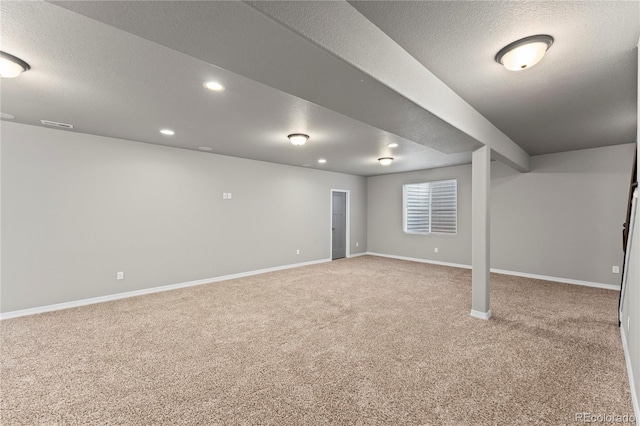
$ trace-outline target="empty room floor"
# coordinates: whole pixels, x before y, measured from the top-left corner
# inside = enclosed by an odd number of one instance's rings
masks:
[[[125,424],[315,425],[319,424],[462,425],[575,424],[576,413],[620,415],[633,413],[617,318],[618,292],[501,275],[492,275],[492,320],[470,318],[471,271],[369,256],[364,256],[195,287],[8,320],[1,321],[1,424],[6,425],[33,424]]]

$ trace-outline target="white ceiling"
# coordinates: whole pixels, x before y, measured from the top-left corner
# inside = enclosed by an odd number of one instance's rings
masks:
[[[515,142],[532,155],[635,142],[636,138],[637,104],[637,45],[640,35],[640,1],[427,1],[421,2],[353,1],[349,3],[382,30],[492,122]],[[556,39],[544,59],[533,68],[520,72],[509,72],[494,61],[495,54],[503,47],[513,41],[533,34],[550,34]]]
[[[0,109],[17,117],[14,121],[37,125],[44,119],[74,124],[76,131],[191,149],[209,145],[214,153],[362,175],[373,175],[468,163],[475,140],[324,49],[245,4],[232,2],[23,2],[0,2],[1,49],[27,60],[33,69],[16,79],[1,80]],[[414,4],[365,3],[354,6],[530,153],[550,152],[630,142],[631,128],[635,134],[635,84],[627,76],[635,73],[633,48],[626,45],[633,32],[638,39],[638,21],[605,12],[602,23],[595,18],[595,7],[556,6],[562,16],[547,30],[556,36],[556,43],[542,63],[524,73],[507,73],[493,62],[493,54],[515,34],[506,28],[472,34],[495,13],[490,29],[500,28],[501,15],[493,3],[479,2],[489,10],[480,20],[473,11],[458,16],[461,4],[433,2]],[[593,52],[577,49],[570,66],[558,63],[563,44],[596,30],[618,56],[597,56],[607,63],[592,67],[587,60]],[[607,71],[617,80],[594,83],[595,71],[587,73],[589,83],[575,83],[565,72],[579,66]],[[293,147],[286,139],[287,133],[306,132],[312,137],[305,147]],[[203,90],[202,82],[216,78],[227,87],[221,94]],[[391,167],[380,167],[376,158],[391,155],[397,159]],[[512,6],[504,8],[524,24],[533,14],[517,14]],[[621,33],[610,37],[601,29],[614,23]],[[173,128],[177,135],[168,138],[157,133],[161,127]],[[586,30],[575,24],[576,16],[589,20]],[[450,35],[449,26],[456,27],[457,42],[449,41]],[[464,48],[456,53],[445,49],[458,43]],[[431,68],[425,58],[435,58],[440,67]],[[388,142],[399,142],[399,149],[386,148]],[[317,158],[327,158],[327,165],[317,164]],[[470,63],[460,57],[474,53]],[[512,95],[518,91],[531,102]],[[616,12],[637,10],[637,5]],[[474,62],[488,62],[476,69]],[[481,48],[472,42],[483,41]]]
[[[469,153],[447,155],[342,115],[146,40],[50,4],[34,2],[2,2],[2,51],[18,52],[33,68],[18,78],[2,80],[2,111],[14,115],[17,122],[36,125],[43,119],[74,124],[74,131],[191,149],[211,147],[215,153],[287,164],[365,175],[376,174],[383,170],[376,158],[390,155],[398,160],[389,169],[396,172],[436,166],[444,163],[463,164],[469,161]],[[308,133],[311,137],[305,147],[295,147],[288,142],[287,135],[296,132]],[[227,89],[218,93],[204,89],[203,82],[218,79]],[[168,137],[159,134],[160,128],[172,128],[176,136]],[[391,149],[385,145],[391,142],[399,143],[399,148]],[[325,165],[318,164],[318,158],[328,159]]]

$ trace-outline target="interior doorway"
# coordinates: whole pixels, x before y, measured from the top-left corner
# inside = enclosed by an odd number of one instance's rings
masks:
[[[344,258],[349,256],[348,244],[349,236],[349,192],[342,190],[332,190],[331,193],[331,251],[331,259],[334,260]]]

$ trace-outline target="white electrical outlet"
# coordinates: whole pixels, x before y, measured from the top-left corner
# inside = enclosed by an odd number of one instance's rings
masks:
[[[359,242],[356,242],[355,246],[356,245],[357,248],[359,246]]]
[[[436,246],[436,248],[434,248],[434,252],[437,253],[439,252],[439,250]]]
[[[228,199],[228,195],[225,191],[225,193],[223,193],[223,199]]]
[[[619,272],[620,274],[620,270],[619,266],[612,266],[612,273],[618,274]]]
[[[228,199],[232,199],[232,193],[228,193]]]
[[[301,254],[300,253],[300,249],[297,249],[296,252],[297,255]]]
[[[117,280],[123,280],[124,278],[124,272],[120,271],[122,272],[117,272]]]

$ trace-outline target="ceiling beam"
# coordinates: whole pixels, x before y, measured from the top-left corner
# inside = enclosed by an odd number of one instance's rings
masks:
[[[528,155],[517,146],[346,2],[300,2],[286,2],[280,5],[272,4],[235,2],[131,1],[107,2],[83,1],[52,1],[51,3],[245,77],[446,154],[468,153],[482,145],[489,145],[495,153],[494,157],[521,171],[528,171]],[[295,28],[297,18],[301,16],[309,28]],[[277,7],[291,10],[286,19],[277,18],[281,11]],[[386,72],[380,73],[369,65],[376,62]],[[423,88],[425,75],[433,90]],[[397,80],[412,78],[403,87]],[[385,47],[380,51],[376,45],[381,39]],[[358,59],[356,49],[365,48]],[[433,101],[419,103],[425,96]],[[353,19],[352,31],[349,30],[349,19]],[[375,35],[374,39],[366,40],[370,33]],[[399,53],[403,54],[401,63],[397,61]],[[440,112],[440,117],[428,107]],[[395,73],[396,79],[387,78]]]
[[[372,77],[421,107],[490,148],[494,153],[494,158],[503,162],[521,172],[529,171],[529,155],[483,116],[388,36],[345,1],[317,2],[281,2],[259,1],[247,3]]]

